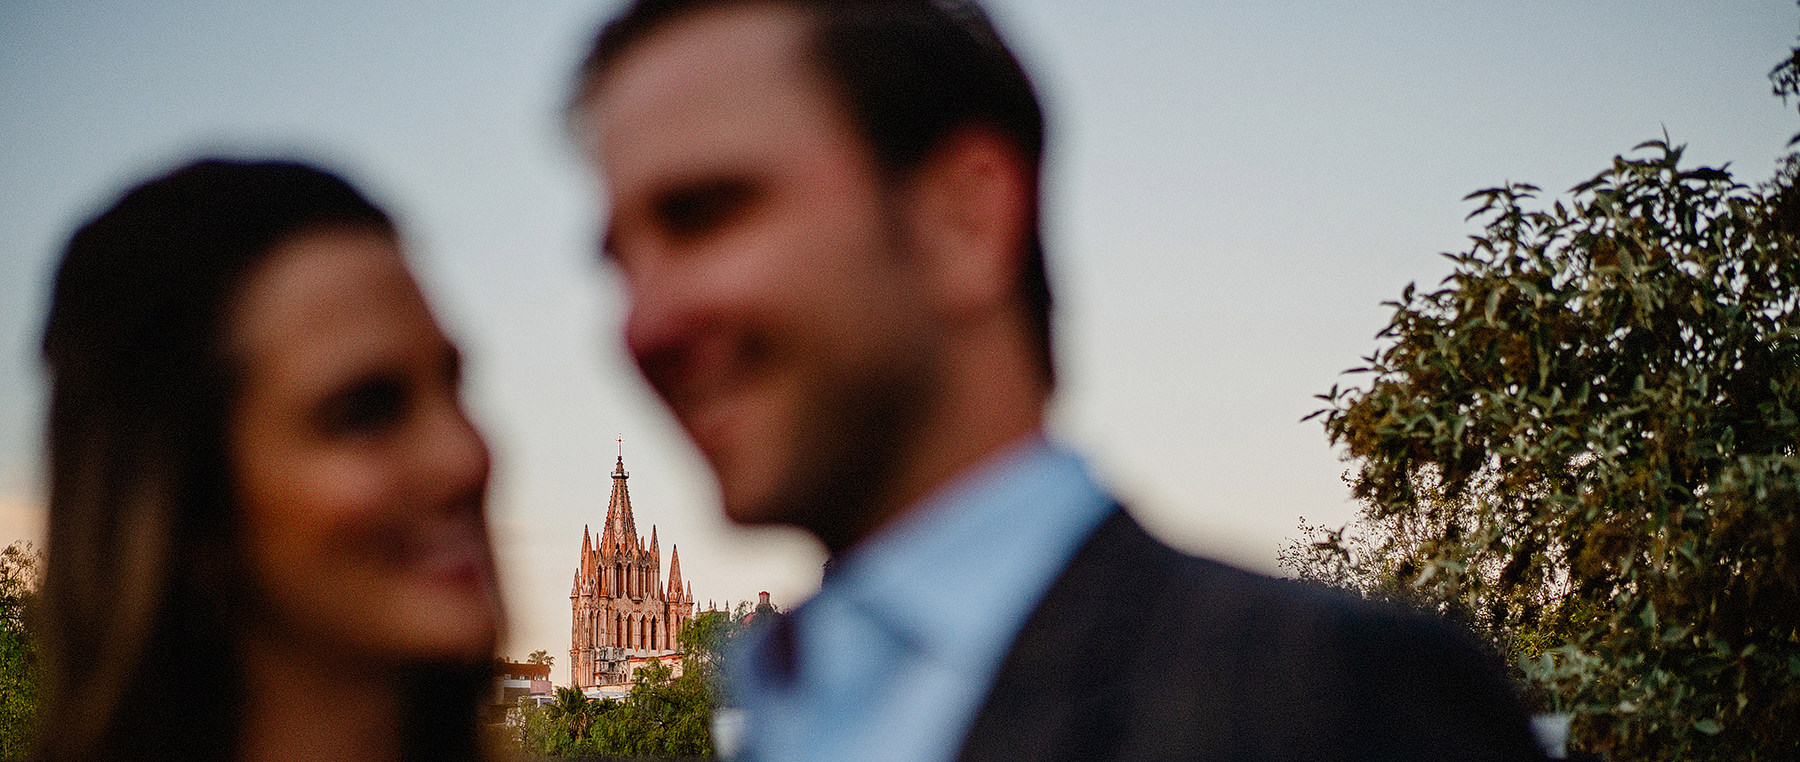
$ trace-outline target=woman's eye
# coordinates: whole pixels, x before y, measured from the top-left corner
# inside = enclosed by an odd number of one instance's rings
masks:
[[[325,430],[334,435],[364,436],[382,433],[398,424],[405,412],[407,397],[405,386],[396,379],[379,378],[363,381],[339,393],[327,406],[324,417]]]

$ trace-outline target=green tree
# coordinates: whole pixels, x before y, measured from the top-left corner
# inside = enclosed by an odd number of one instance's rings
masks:
[[[619,702],[610,699],[590,700],[576,687],[557,688],[554,700],[539,707],[528,698],[522,698],[516,710],[509,713],[508,725],[521,751],[534,756],[547,757],[589,756],[602,752],[599,737],[619,707]]]
[[[1792,155],[1770,183],[1747,187],[1722,168],[1682,166],[1682,149],[1664,140],[1647,142],[1547,206],[1532,185],[1511,184],[1471,194],[1486,230],[1451,258],[1455,270],[1435,292],[1406,287],[1366,369],[1367,385],[1329,391],[1323,423],[1354,465],[1350,480],[1363,509],[1354,525],[1340,531],[1302,525],[1307,536],[1284,551],[1283,562],[1315,580],[1431,605],[1471,623],[1520,662],[1545,705],[1576,714],[1577,744],[1619,759],[1794,759],[1800,755],[1800,499],[1800,241]],[[1799,48],[1771,74],[1778,95],[1795,95]]]
[[[540,708],[525,701],[508,717],[508,728],[520,749],[528,754],[546,757],[591,756],[595,755],[629,757],[701,757],[713,755],[710,731],[712,691],[699,673],[685,672],[678,677],[670,666],[654,662],[635,671],[631,689],[624,699],[589,700],[578,688],[560,687],[554,700]]]
[[[709,683],[716,684],[722,671],[724,654],[728,652],[732,643],[745,629],[750,610],[747,601],[739,604],[735,612],[721,611],[702,612],[688,621],[677,636],[677,645],[683,657],[684,674],[692,674]]]
[[[508,736],[524,754],[535,757],[546,757],[557,756],[557,745],[562,730],[551,718],[547,706],[540,706],[530,697],[521,697],[515,707],[508,711],[505,722]]]
[[[27,626],[26,611],[37,591],[40,579],[40,557],[29,542],[17,541],[0,551],[0,760],[24,757],[35,716],[38,691],[38,664],[34,646]]]
[[[552,666],[555,658],[543,650],[537,650],[530,653],[527,658],[527,663],[537,665]]]
[[[554,700],[545,707],[548,718],[562,731],[571,742],[578,744],[588,737],[595,719],[600,713],[598,703],[589,700],[578,687],[566,686],[557,689]]]
[[[685,673],[677,677],[671,667],[658,663],[652,663],[635,671],[632,688],[626,699],[597,726],[595,749],[599,753],[625,756],[658,757],[709,756],[713,753],[710,734],[711,698],[709,688],[698,675]]]

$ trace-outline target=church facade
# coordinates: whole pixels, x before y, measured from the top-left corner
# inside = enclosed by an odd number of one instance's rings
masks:
[[[690,585],[683,586],[677,549],[672,545],[667,580],[663,579],[659,543],[654,526],[648,543],[637,533],[627,486],[628,476],[620,456],[612,476],[613,482],[605,524],[597,535],[584,526],[580,558],[571,593],[572,617],[572,643],[570,653],[570,684],[582,689],[629,684],[632,670],[651,661],[674,658],[678,636],[695,609]]]

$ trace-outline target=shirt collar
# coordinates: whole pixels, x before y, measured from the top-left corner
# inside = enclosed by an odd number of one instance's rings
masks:
[[[918,648],[939,658],[972,665],[998,661],[1031,610],[1084,539],[1108,512],[1113,502],[1092,479],[1080,456],[1034,435],[965,474],[834,561],[820,592],[806,608],[863,615],[906,648]],[[809,626],[830,627],[831,621],[808,622],[802,617],[802,642],[826,635]]]

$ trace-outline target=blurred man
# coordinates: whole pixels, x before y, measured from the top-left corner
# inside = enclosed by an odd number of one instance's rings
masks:
[[[1521,759],[1536,753],[1502,676],[1471,644],[1429,621],[1319,595],[1172,551],[1151,538],[1092,480],[1079,457],[1044,439],[1042,418],[1054,384],[1049,297],[1038,224],[1044,119],[1027,77],[977,7],[947,0],[642,0],[603,29],[583,70],[571,113],[611,200],[603,253],[623,279],[629,301],[624,340],[645,378],[671,409],[717,475],[725,512],[738,523],[796,525],[819,537],[833,556],[820,593],[753,643],[736,665],[734,688],[750,717],[743,758],[762,760],[1207,759]]]

